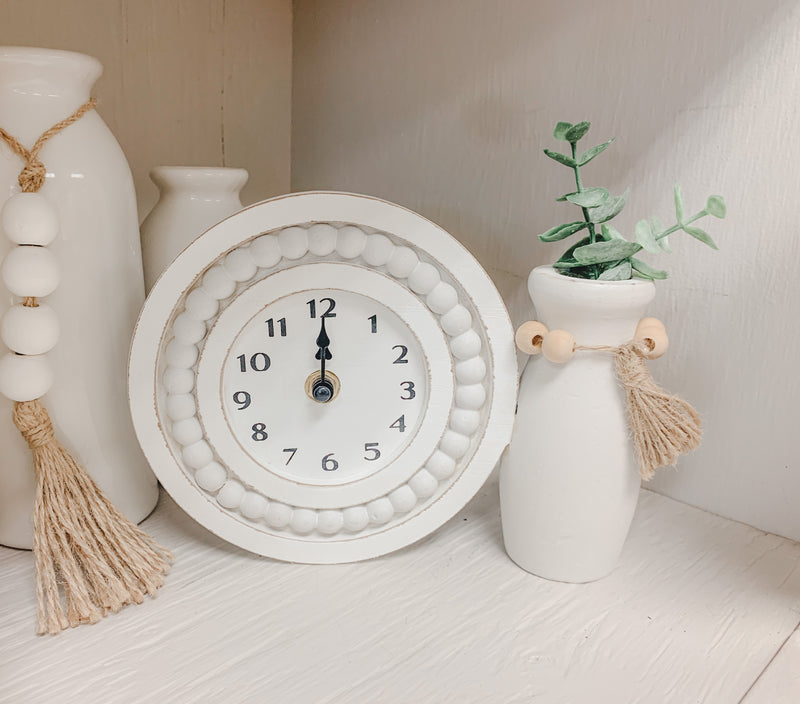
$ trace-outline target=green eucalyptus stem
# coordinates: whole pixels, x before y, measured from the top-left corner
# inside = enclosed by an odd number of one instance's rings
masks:
[[[663,232],[655,236],[655,240],[659,240],[683,228],[683,226],[688,225],[708,215],[708,213],[705,209],[700,211],[695,215],[690,218],[683,223],[677,223]]]
[[[583,189],[579,171],[579,167],[577,163],[577,142],[570,142],[572,159],[575,163],[573,170],[575,177],[577,192],[582,193]],[[585,220],[588,224],[588,229],[591,243],[596,242],[596,234],[593,223],[591,221],[587,207],[581,207]]]

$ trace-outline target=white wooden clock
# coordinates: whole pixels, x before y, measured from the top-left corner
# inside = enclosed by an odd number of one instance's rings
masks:
[[[154,286],[137,324],[130,357],[129,390],[134,426],[147,458],[167,491],[189,514],[220,537],[256,553],[294,562],[335,563],[369,558],[403,547],[430,533],[458,511],[480,488],[510,440],[516,396],[516,362],[511,325],[501,298],[481,266],[455,239],[426,219],[400,206],[366,196],[322,192],[288,195],[251,206],[207,231],[178,257]]]

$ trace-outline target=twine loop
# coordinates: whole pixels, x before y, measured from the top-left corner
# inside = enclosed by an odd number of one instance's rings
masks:
[[[46,169],[43,163],[36,157],[32,157],[26,164],[20,173],[17,179],[24,193],[36,192],[44,185],[46,176]]]

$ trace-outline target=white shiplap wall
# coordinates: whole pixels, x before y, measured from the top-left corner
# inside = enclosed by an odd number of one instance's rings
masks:
[[[665,320],[673,344],[667,356],[650,367],[659,382],[693,400],[706,422],[704,446],[651,483],[657,491],[770,531],[800,540],[800,465],[796,440],[800,280],[795,269],[800,259],[795,210],[800,137],[793,126],[800,102],[800,7],[784,0],[753,3],[609,0],[605,3],[450,0],[377,3],[298,0],[294,4],[293,189],[332,188],[375,194],[414,208],[454,233],[492,273],[519,324],[529,313],[522,286],[530,267],[552,261],[561,250],[539,243],[534,235],[575,214],[553,198],[570,189],[570,174],[541,155],[541,147],[554,146],[551,129],[556,120],[592,120],[594,144],[616,135],[616,145],[585,170],[589,185],[605,185],[618,192],[632,185],[631,204],[619,223],[629,233],[637,219],[657,213],[665,222],[672,214],[672,184],[682,183],[690,208],[701,209],[707,195],[721,192],[729,203],[729,219],[706,223],[722,250],[716,254],[686,236],[673,236],[674,254],[657,262],[670,270],[672,278],[660,284],[651,313]]]

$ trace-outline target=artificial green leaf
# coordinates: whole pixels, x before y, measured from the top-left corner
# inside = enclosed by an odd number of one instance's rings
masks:
[[[611,225],[604,224],[601,225],[601,231],[604,239],[609,240],[618,240],[627,241],[623,235],[615,228]]]
[[[725,217],[726,213],[726,206],[722,197],[713,195],[708,198],[706,205],[706,211],[713,216],[721,219]]]
[[[614,140],[613,138],[606,142],[591,148],[582,153],[578,160],[578,165],[582,166],[588,163],[607,148]]]
[[[641,250],[641,246],[637,243],[620,240],[609,240],[611,241],[598,242],[580,247],[575,250],[573,254],[576,261],[583,264],[596,264],[617,261],[627,258]]]
[[[657,240],[658,245],[662,251],[668,254],[672,253],[671,247],[669,243],[669,235],[664,235]]]
[[[570,269],[559,270],[561,274],[569,277],[583,279],[596,279],[596,267],[592,266],[583,266]]]
[[[590,123],[585,121],[576,124],[567,130],[564,136],[565,140],[571,143],[578,142],[588,131],[590,127]]]
[[[574,167],[578,164],[575,160],[568,156],[548,149],[543,149],[544,153],[549,157],[554,160],[566,166]]]
[[[580,192],[566,195],[565,200],[577,205],[588,208],[599,206],[605,202],[609,196],[609,191],[604,188],[589,188]]]
[[[592,223],[599,224],[610,220],[620,213],[623,209],[627,200],[630,191],[626,189],[626,192],[620,196],[613,197],[608,199],[601,205],[590,209],[589,217]]]
[[[555,226],[539,236],[540,240],[544,242],[554,242],[565,238],[585,228],[588,224],[584,221],[576,222]]]
[[[659,253],[660,249],[649,224],[646,220],[640,220],[635,227],[635,240],[647,251],[653,253]]]
[[[578,192],[571,192],[567,194],[565,194],[557,198],[556,201],[559,202],[567,201],[569,196],[575,195]]]
[[[630,261],[634,270],[640,274],[645,278],[652,279],[666,279],[668,275],[666,271],[656,269],[635,257],[631,257]]]
[[[676,216],[678,224],[682,225],[684,217],[684,203],[681,186],[675,183],[674,190],[674,197]]]
[[[629,280],[632,275],[632,269],[631,262],[626,259],[606,269],[599,275],[597,280],[608,281]]]
[[[572,123],[566,122],[558,122],[554,130],[553,136],[558,140],[567,141],[565,136],[568,130],[573,127]]]
[[[688,234],[714,249],[718,249],[712,238],[704,231],[699,228],[691,226],[684,226],[682,229]]]
[[[560,270],[564,270],[577,268],[585,266],[585,265],[575,261],[565,260],[567,261],[558,261],[553,264],[553,268]]]
[[[564,253],[558,260],[560,262],[569,262],[574,261],[573,253],[575,249],[581,246],[591,243],[591,237],[587,235],[574,244],[567,250]]]
[[[668,240],[668,236],[658,237],[664,233],[666,229],[663,224],[657,216],[651,216],[651,229],[661,251],[668,253],[672,251]]]

